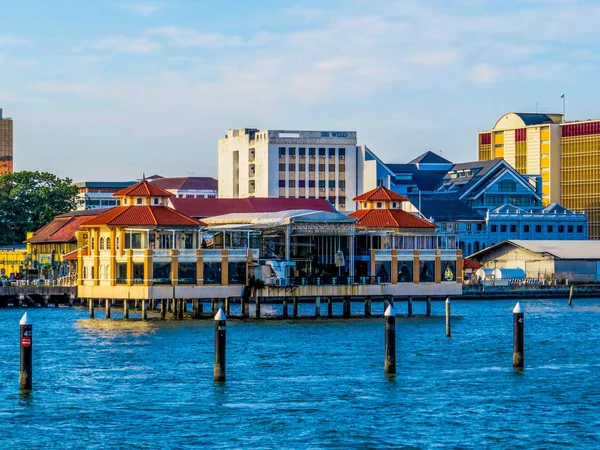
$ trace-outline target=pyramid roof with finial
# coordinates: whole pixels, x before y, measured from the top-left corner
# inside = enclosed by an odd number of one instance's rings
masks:
[[[372,190],[362,194],[354,198],[353,201],[359,202],[372,201],[397,201],[401,202],[405,201],[409,201],[409,199],[405,197],[382,186],[380,186]]]
[[[146,196],[159,197],[173,197],[172,193],[153,184],[147,181],[144,177],[141,181],[133,185],[114,193],[113,196],[118,198],[123,197],[142,197]]]

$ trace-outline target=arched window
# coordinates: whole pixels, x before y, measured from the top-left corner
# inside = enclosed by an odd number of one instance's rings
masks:
[[[136,204],[138,205],[142,205],[143,199],[141,198],[137,198],[136,200]]]
[[[90,243],[91,247],[91,250],[94,250],[94,246],[95,240],[94,242],[94,237],[92,237],[91,240],[91,245]]]
[[[102,236],[99,240],[99,248],[100,250],[104,250],[104,239]]]
[[[87,266],[84,266],[83,269],[83,279],[86,279],[87,277]]]
[[[107,237],[106,242],[106,249],[109,250],[111,249],[111,238],[109,237]]]
[[[363,204],[363,208],[367,208],[367,204],[365,201]]]
[[[116,250],[119,250],[120,248],[120,241],[119,237],[116,237]]]
[[[92,266],[90,270],[91,279],[93,280],[94,278],[94,266]]]
[[[376,207],[377,208],[382,208],[382,202],[377,202]]]
[[[397,203],[395,202],[393,202],[392,205],[393,208],[396,208],[397,207]]]
[[[158,198],[154,198],[154,205],[159,205],[159,200]]]

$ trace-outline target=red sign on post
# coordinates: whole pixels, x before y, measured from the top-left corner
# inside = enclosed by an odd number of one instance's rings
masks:
[[[25,336],[22,338],[22,342],[21,342],[23,347],[30,347],[32,343],[32,341],[31,337],[27,336]]]

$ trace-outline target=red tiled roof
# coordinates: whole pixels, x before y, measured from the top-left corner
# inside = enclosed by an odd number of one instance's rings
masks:
[[[253,198],[231,199],[217,198],[213,199],[205,198],[172,198],[170,201],[175,209],[189,216],[198,218],[211,217],[232,213],[274,212],[303,209],[331,212],[335,212],[335,210],[329,201],[322,199],[288,198]]]
[[[377,209],[365,209],[348,214],[358,220],[356,227],[375,228],[437,228],[434,224],[413,214],[401,210]]]
[[[384,187],[377,187],[377,188],[362,194],[354,198],[353,201],[381,201],[379,200],[388,201],[409,201],[407,197],[403,196],[392,191]]]
[[[163,189],[193,190],[210,190],[217,191],[218,187],[218,182],[216,179],[209,177],[173,177],[169,178],[158,178],[151,181],[151,183]]]
[[[475,261],[465,258],[462,261],[462,268],[465,269],[478,269],[482,267],[483,265]]]
[[[77,260],[78,256],[78,253],[79,249],[76,249],[76,250],[66,253],[63,256],[63,260],[71,261],[73,260]],[[88,252],[87,251],[88,247],[87,245],[83,247],[81,247],[81,250],[83,250],[83,255],[86,256]]]
[[[174,195],[173,194],[151,183],[144,179],[137,183],[114,193],[112,197],[139,196],[171,197]]]
[[[181,213],[165,206],[130,205],[116,207],[104,213],[85,222],[81,226],[86,227],[106,225],[111,226],[165,226],[188,227],[196,227],[204,224]]]
[[[26,242],[34,244],[49,243],[66,243],[76,241],[75,232],[79,230],[80,225],[96,215],[90,210],[89,215],[62,216],[56,217],[53,221],[36,231],[34,236]]]

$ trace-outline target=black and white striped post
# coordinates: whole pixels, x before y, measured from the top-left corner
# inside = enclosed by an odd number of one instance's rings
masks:
[[[394,309],[390,304],[384,313],[385,317],[385,361],[384,366],[386,375],[396,375],[396,334],[395,336],[396,318]]]
[[[214,366],[214,382],[226,382],[226,316],[222,309],[220,308],[214,317],[215,323],[215,343]]]
[[[445,304],[446,322],[446,337],[450,338],[451,336],[451,306],[450,299],[449,296],[446,300]]]
[[[29,319],[27,313],[25,313],[20,320],[20,390],[32,390],[32,324]]]
[[[513,310],[513,325],[514,330],[513,343],[513,367],[519,369],[524,367],[524,314],[523,310],[518,302]]]

